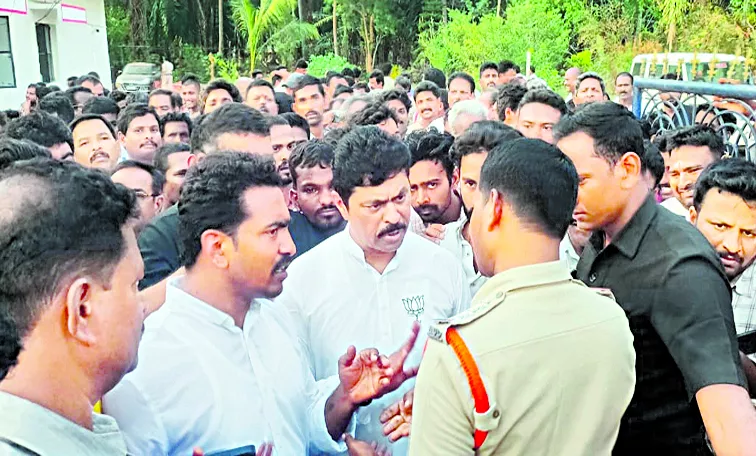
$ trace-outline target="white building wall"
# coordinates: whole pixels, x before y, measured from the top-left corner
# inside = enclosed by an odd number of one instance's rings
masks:
[[[104,0],[65,0],[61,3],[53,0],[41,0],[48,3],[26,0],[27,15],[3,11],[3,5],[13,2],[18,6],[20,0],[0,0],[0,16],[9,16],[10,35],[16,78],[16,88],[0,88],[0,109],[19,109],[25,98],[26,88],[29,84],[41,81],[35,23],[49,24],[50,29],[54,79],[52,83],[64,90],[67,88],[67,78],[71,76],[79,76],[92,71],[98,72],[106,89],[112,87],[105,21]],[[72,14],[76,10],[60,5],[69,5],[85,9],[86,23],[72,22],[63,19],[76,19]]]

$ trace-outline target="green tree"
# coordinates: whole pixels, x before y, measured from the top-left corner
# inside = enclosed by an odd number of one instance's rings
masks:
[[[690,9],[692,2],[688,0],[657,0],[659,9],[661,12],[661,22],[667,29],[667,46],[668,52],[672,52],[678,25],[682,20],[687,11]]]
[[[319,37],[318,30],[314,25],[296,20],[295,13],[297,6],[297,0],[261,0],[258,7],[250,0],[231,0],[230,4],[233,18],[238,28],[239,33],[246,39],[247,49],[250,56],[250,71],[254,69],[260,58],[261,51],[276,41],[285,39],[302,42],[308,39],[315,39]]]

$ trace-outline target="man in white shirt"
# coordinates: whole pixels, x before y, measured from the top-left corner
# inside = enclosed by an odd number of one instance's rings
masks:
[[[700,175],[706,167],[717,161],[721,160],[725,153],[725,146],[723,140],[709,126],[698,125],[679,131],[668,138],[667,148],[670,152],[670,161],[669,184],[679,205],[670,199],[663,202],[662,206],[678,215],[687,216],[689,211],[693,204],[696,183]]]
[[[441,97],[441,89],[434,82],[425,80],[419,83],[415,89],[414,98],[417,112],[415,122],[408,128],[408,133],[418,130],[427,130],[434,127],[438,132],[444,132],[444,106]]]
[[[23,162],[0,173],[0,193],[4,196],[0,209],[0,313],[0,455],[81,455],[85,456],[126,455],[126,445],[115,421],[111,417],[93,413],[93,405],[137,364],[137,351],[144,318],[144,308],[135,288],[144,270],[133,228],[138,212],[135,197],[125,187],[116,185],[102,172],[83,168],[73,163],[47,160]]]
[[[179,233],[187,275],[169,282],[165,304],[146,321],[139,367],[103,399],[103,411],[116,418],[123,430],[131,454],[189,455],[196,446],[208,452],[228,450],[249,445],[259,448],[272,444],[279,455],[305,455],[310,444],[323,450],[342,451],[347,448],[339,441],[358,406],[398,386],[406,377],[403,369],[404,351],[393,355],[390,361],[370,349],[359,353],[347,343],[340,358],[335,361],[334,376],[316,384],[289,324],[286,310],[266,300],[278,296],[295,248],[288,231],[289,215],[281,190],[282,183],[272,158],[235,151],[209,156],[189,172],[179,202]],[[414,342],[413,336],[403,349],[408,352]]]
[[[469,219],[473,210],[473,204],[477,196],[481,168],[489,152],[494,148],[509,141],[523,137],[517,131],[498,122],[488,121],[482,121],[474,124],[462,135],[457,138],[452,149],[451,157],[454,162],[455,186],[458,186],[463,205],[464,213],[460,220],[446,225],[443,235],[439,245],[447,250],[460,260],[471,292],[473,297],[486,281],[485,277],[480,274],[475,264],[471,245],[469,241]]]
[[[344,345],[371,346],[383,352],[400,344],[407,328],[417,321],[426,329],[420,333],[425,335],[429,324],[436,319],[448,318],[469,307],[469,287],[457,260],[443,249],[407,231],[411,210],[409,181],[407,176],[410,160],[408,149],[403,143],[372,126],[358,127],[344,137],[337,147],[334,165],[334,187],[341,197],[341,207],[349,223],[343,232],[336,234],[296,260],[289,269],[289,276],[277,303],[288,308],[308,351],[311,369],[317,379],[328,378],[336,373],[336,361],[342,353]],[[412,387],[412,382],[407,382],[395,392],[360,409],[357,414],[356,436],[362,440],[385,441],[379,417],[384,408],[393,403]],[[413,366],[419,365],[424,336],[407,361]],[[394,456],[405,454],[407,442],[400,442],[392,447]]]

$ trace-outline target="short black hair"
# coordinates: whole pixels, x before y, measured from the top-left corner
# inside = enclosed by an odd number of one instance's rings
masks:
[[[600,84],[601,89],[603,94],[606,94],[606,88],[605,83],[602,77],[598,73],[592,72],[587,72],[582,74],[577,78],[576,87],[578,90],[583,81],[588,79],[592,79],[597,80]]]
[[[78,78],[78,76],[71,76],[67,78],[67,83],[69,87],[71,87],[75,85],[75,83]]]
[[[182,104],[177,102],[178,100],[174,99],[175,92],[165,89],[159,88],[161,89],[156,89],[149,93],[148,97],[148,101],[154,96],[160,96],[160,95],[169,97],[171,101],[171,105],[172,109],[179,109]],[[180,101],[180,96],[179,99]]]
[[[335,79],[346,79],[344,75],[340,73],[336,72],[331,72],[326,76],[325,81],[325,85],[329,85],[332,80]]]
[[[310,135],[310,128],[308,123],[306,119],[293,112],[287,112],[289,113],[280,114],[279,116],[287,121],[292,128],[297,128],[301,129],[306,132],[309,139]]]
[[[206,231],[212,229],[234,236],[238,227],[248,215],[242,198],[246,190],[256,187],[282,187],[283,185],[272,157],[246,153],[229,151],[209,156],[190,169],[182,186],[178,206],[178,237],[183,248],[182,263],[188,268],[194,266],[201,251],[201,235]]]
[[[66,124],[70,123],[75,118],[75,110],[70,98],[65,92],[55,92],[47,95],[39,101],[38,108],[41,111],[56,115]]]
[[[596,154],[611,164],[615,164],[626,152],[633,152],[642,158],[644,153],[643,133],[639,122],[630,111],[623,106],[612,102],[594,102],[586,105],[569,116],[563,117],[554,128],[554,137],[556,141],[577,132],[582,132],[593,138]],[[645,161],[641,160],[643,170],[645,170]]]
[[[266,118],[258,111],[241,103],[227,103],[211,113],[203,116],[196,122],[191,137],[191,148],[193,154],[201,153],[212,154],[218,151],[214,142],[220,136],[227,133],[247,133],[259,136],[270,136],[270,130]]]
[[[118,103],[127,99],[127,93],[120,90],[112,90],[108,96],[108,97],[117,103]]]
[[[511,82],[501,86],[497,90],[496,100],[497,108],[497,113],[500,121],[505,121],[506,117],[506,109],[508,108],[513,111],[517,111],[521,101],[528,91],[526,88],[516,83]]]
[[[352,129],[346,128],[333,128],[325,134],[322,140],[325,143],[335,148],[343,137]]]
[[[95,76],[90,74],[86,74],[78,78],[75,83],[76,86],[82,86],[84,82],[89,82],[93,84],[94,85],[103,85],[99,78]]]
[[[335,154],[333,146],[324,141],[315,139],[298,145],[292,153],[289,159],[289,167],[292,180],[296,189],[297,183],[297,169],[309,169],[317,167],[324,169],[332,168]]]
[[[117,102],[110,98],[106,97],[93,97],[85,103],[82,110],[82,114],[113,114],[118,116],[120,112],[120,108],[118,107]]]
[[[700,211],[701,205],[709,191],[713,189],[733,194],[738,196],[748,203],[756,203],[756,164],[742,158],[732,158],[713,163],[703,171],[697,180],[693,204],[696,211]]]
[[[0,188],[5,196],[10,190],[15,196],[9,198],[0,221],[0,312],[11,316],[22,340],[32,330],[40,316],[68,283],[78,275],[86,275],[108,287],[114,271],[125,252],[126,241],[122,230],[139,212],[134,194],[123,186],[114,184],[106,174],[98,170],[87,169],[75,163],[45,159],[36,159],[16,163],[0,172]]]
[[[411,158],[406,145],[399,140],[390,136],[375,126],[364,126],[355,128],[343,137],[336,148],[333,169],[333,186],[346,206],[356,187],[367,186],[377,186],[401,172],[407,173],[409,169]]]
[[[277,116],[270,116],[266,118],[266,119],[268,123],[269,127],[278,126],[290,126],[288,121],[280,115],[275,115]]]
[[[398,120],[394,112],[385,105],[375,101],[366,106],[361,110],[353,114],[349,118],[349,126],[358,126],[377,125],[392,118],[398,124]]]
[[[15,119],[7,124],[3,131],[4,136],[15,139],[23,140],[27,140],[48,148],[57,145],[66,143],[72,145],[73,142],[71,132],[65,123],[56,116],[43,111],[36,110],[28,115]]]
[[[649,140],[644,139],[644,155],[640,158],[645,164],[644,166],[651,174],[654,178],[654,185],[658,186],[664,176],[665,170],[664,160],[657,146]]]
[[[181,78],[180,83],[183,85],[191,84],[199,86],[201,86],[201,84],[198,76],[194,74],[190,73],[187,73]]]
[[[669,136],[667,148],[671,151],[683,146],[708,147],[713,157],[717,160],[721,159],[726,154],[726,147],[722,137],[715,132],[710,126],[698,124],[678,131]]]
[[[485,152],[488,153],[496,147],[507,142],[524,137],[517,130],[497,121],[485,120],[473,123],[461,136],[457,137],[450,152],[450,156],[455,166],[459,168],[463,157],[472,154]]]
[[[424,80],[417,85],[415,89],[414,95],[415,101],[418,95],[422,92],[430,92],[437,98],[441,99],[441,90],[437,84],[432,81],[428,80]]]
[[[304,88],[309,86],[316,85],[320,94],[324,96],[325,94],[324,87],[320,79],[314,77],[306,74],[301,77],[296,85],[292,89],[292,93],[294,98],[296,98],[296,93]]]
[[[407,92],[411,91],[412,87],[412,81],[410,77],[403,75],[402,75],[398,77],[397,78],[395,82],[395,87],[398,87],[402,89],[406,92]]]
[[[308,68],[308,64],[306,60],[302,59],[301,59],[296,62],[295,69],[306,69]]]
[[[105,118],[98,114],[83,114],[83,115],[76,117],[69,125],[72,135],[78,125],[86,121],[93,120],[98,120],[105,124],[107,128],[110,132],[114,139],[116,139],[116,132],[114,126],[109,122]]]
[[[193,130],[193,125],[192,121],[190,117],[187,113],[181,112],[169,112],[159,120],[159,125],[160,129],[161,137],[165,134],[165,125],[172,122],[184,122],[188,127],[190,138]]]
[[[127,94],[126,101],[126,105],[137,104],[141,103],[142,104],[147,104],[149,100],[149,97],[147,93],[143,91],[138,91],[136,92],[132,92]]]
[[[418,135],[413,136],[405,141],[410,152],[411,158],[411,167],[422,161],[430,161],[441,165],[446,173],[448,181],[451,182],[454,169],[454,163],[450,152],[454,142],[454,137],[447,133],[439,133],[435,131],[423,131]]]
[[[383,76],[390,76],[391,71],[392,73],[393,66],[391,63],[387,62],[382,64],[381,64],[376,67],[378,69],[385,75]]]
[[[351,69],[353,68],[346,67],[340,72],[346,77],[350,77],[354,78],[355,75],[353,70]]]
[[[660,79],[665,80],[681,80],[681,77],[677,75],[677,74],[673,72],[669,72],[661,76]]]
[[[568,112],[567,106],[563,98],[554,92],[548,89],[538,89],[529,91],[523,96],[518,106],[518,110],[524,106],[531,103],[537,103],[549,106],[559,111],[562,116],[566,115]]]
[[[634,77],[631,73],[627,72],[622,72],[618,74],[617,75],[615,78],[615,82],[619,77],[624,76],[629,77],[632,85],[634,82]]]
[[[26,140],[15,139],[8,137],[0,136],[0,170],[7,168],[15,162],[37,158],[51,158],[51,154],[48,149],[36,143]]]
[[[482,64],[481,65],[479,71],[479,75],[482,75],[485,71],[490,69],[494,70],[498,72],[498,66],[495,62],[489,61],[487,61]]]
[[[275,90],[272,84],[269,82],[263,79],[254,79],[248,86],[246,92],[244,96],[246,100],[246,98],[248,94],[250,89],[254,87],[267,87],[271,92],[275,97]]]
[[[435,83],[437,87],[441,88],[442,87],[446,87],[446,78],[443,71],[432,67],[427,69],[424,73],[423,80],[428,81]]]
[[[116,126],[119,133],[126,134],[131,123],[135,119],[149,115],[153,115],[157,123],[160,124],[160,118],[155,109],[144,103],[136,103],[132,104],[129,104],[119,115]]]
[[[69,88],[64,92],[69,98],[69,100],[73,106],[76,106],[76,101],[74,97],[76,93],[80,93],[80,92],[92,94],[94,93],[88,88],[78,85]]]
[[[353,87],[354,90],[362,90],[366,93],[370,93],[372,91],[371,90],[368,84],[364,82],[357,82]]]
[[[273,74],[275,75],[272,75],[271,80],[272,84],[275,85],[284,78],[277,74]]]
[[[567,156],[554,146],[541,140],[524,138],[512,141],[496,147],[488,155],[481,169],[480,187],[484,197],[488,198],[492,189],[497,190],[511,207],[519,219],[536,230],[556,240],[562,240],[571,222],[577,198],[578,188],[578,175],[574,165]]]
[[[158,195],[162,194],[165,181],[164,173],[157,169],[155,166],[132,160],[126,160],[117,164],[115,168],[111,172],[111,176],[117,172],[124,169],[139,169],[145,172],[151,176],[152,182],[151,189],[152,195]]]
[[[260,76],[262,76],[265,74],[260,70],[258,69],[251,72],[251,77],[253,78],[257,78],[258,74]]]
[[[466,81],[470,86],[470,92],[473,93],[475,92],[476,85],[473,77],[465,72],[456,72],[451,74],[448,80],[449,87],[454,80],[458,79],[462,79]]]
[[[502,60],[497,66],[497,71],[502,74],[507,72],[508,71],[513,69],[517,72],[519,73],[519,67],[513,62],[509,60]]]
[[[334,91],[334,93],[333,97],[335,98],[344,93],[353,94],[354,90],[350,87],[342,85],[338,85]]]
[[[187,152],[191,151],[189,144],[183,143],[167,143],[156,150],[153,160],[153,166],[165,175],[166,175],[169,167],[168,157],[174,153]]]
[[[392,101],[397,100],[401,102],[405,107],[408,112],[409,112],[412,106],[412,103],[408,95],[404,90],[398,89],[392,89],[380,93],[379,98],[380,102],[385,105]]]
[[[234,102],[240,103],[243,102],[241,94],[236,86],[223,79],[217,79],[210,82],[206,87],[204,91],[204,95],[202,98],[204,101],[210,93],[216,90],[224,90],[228,92]]]
[[[384,73],[380,70],[375,69],[377,70],[372,71],[369,76],[369,79],[375,79],[378,84],[383,85],[384,83]]]

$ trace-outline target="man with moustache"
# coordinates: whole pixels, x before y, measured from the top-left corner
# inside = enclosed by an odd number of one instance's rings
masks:
[[[296,256],[302,255],[333,235],[343,230],[346,223],[337,206],[339,197],[333,187],[333,168],[334,152],[333,147],[320,140],[313,140],[296,147],[289,160],[292,181],[291,196],[291,203],[297,210],[291,212],[291,222],[289,227],[292,238],[297,249]]]
[[[700,175],[706,167],[722,159],[726,151],[723,140],[710,126],[696,125],[673,133],[667,140],[667,148],[670,152],[669,161],[670,165],[669,178],[670,187],[676,198],[667,200],[661,204],[674,213],[685,214],[693,205],[695,193],[696,183]]]
[[[631,73],[623,72],[618,74],[615,80],[615,89],[616,97],[614,101],[632,111],[633,106],[633,87],[634,79]]]
[[[417,114],[416,122],[409,127],[408,132],[419,130],[428,130],[431,128],[435,128],[437,132],[444,132],[444,106],[441,97],[441,90],[434,82],[426,80],[418,84],[415,90],[414,97]]]
[[[333,186],[341,198],[338,204],[349,223],[344,231],[336,234],[294,261],[289,270],[289,277],[276,304],[287,307],[310,357],[310,368],[318,380],[333,376],[344,345],[371,346],[388,352],[400,343],[407,327],[418,321],[426,328],[432,319],[446,318],[468,308],[470,297],[464,274],[456,259],[446,251],[412,233],[407,233],[411,209],[409,179],[410,153],[403,143],[372,126],[354,128],[338,143],[333,169]],[[411,383],[406,383],[394,393],[361,408],[356,417],[356,438],[370,441],[385,441],[379,416],[385,407],[394,402],[411,388]],[[410,365],[416,365],[420,358],[424,336],[410,356]],[[406,453],[406,441],[393,444],[393,455],[400,456]]]
[[[74,161],[85,167],[101,169],[109,173],[118,163],[120,156],[120,150],[115,131],[111,123],[101,116],[94,114],[86,114],[76,118],[70,125],[73,141]]]
[[[480,68],[479,74],[479,78],[480,84],[483,89],[491,88],[495,88],[498,83],[498,67],[496,63],[489,61],[483,63]]]
[[[312,138],[322,139],[324,134],[323,115],[326,109],[325,92],[324,88],[319,79],[305,74],[293,88],[292,95],[294,99],[293,108],[294,112],[307,120]]]
[[[264,114],[273,116],[278,115],[279,111],[278,105],[276,102],[274,87],[267,81],[263,79],[256,79],[250,83],[245,93],[245,103],[249,106],[259,111]]]
[[[121,112],[117,121],[118,139],[122,149],[122,160],[132,160],[151,165],[156,151],[162,145],[162,141],[159,117],[154,109],[143,103],[136,103],[128,106]]]
[[[281,189],[281,182],[271,158],[234,151],[211,155],[189,171],[178,205],[179,233],[186,275],[169,281],[164,305],[147,321],[139,352],[139,366],[103,398],[103,412],[115,418],[121,427],[131,454],[189,455],[196,446],[210,453],[254,444],[261,454],[267,454],[271,443],[281,455],[305,455],[309,445],[330,452],[346,451],[346,445],[341,440],[354,412],[363,404],[395,389],[407,378],[403,364],[419,330],[415,325],[410,339],[389,359],[370,349],[359,353],[347,343],[334,366],[337,372],[317,385],[305,361],[298,339],[293,335],[286,309],[268,301],[281,293],[287,269],[295,250],[287,228],[290,220]]]
[[[418,214],[426,225],[435,224],[444,225],[459,220],[462,206],[461,199],[455,190],[456,181],[453,177],[454,165],[449,152],[455,140],[451,135],[432,132],[417,132],[410,135],[412,137],[407,141],[412,159],[409,174],[410,188],[413,208]]]

